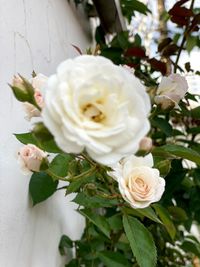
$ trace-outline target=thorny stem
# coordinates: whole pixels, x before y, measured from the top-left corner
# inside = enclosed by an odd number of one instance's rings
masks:
[[[182,51],[185,43],[187,39],[188,28],[189,24],[189,20],[188,18],[188,22],[185,28],[184,35],[181,43],[179,48],[176,60],[174,68],[174,72],[175,74],[178,68],[178,64],[180,57]],[[191,1],[190,10],[192,10],[194,5],[195,0],[193,0]]]
[[[96,170],[96,166],[93,166],[92,168],[78,175],[74,176],[70,176],[62,177],[57,175],[49,170],[46,170],[46,173],[53,177],[53,178],[57,180],[68,181],[68,182],[73,181],[87,175],[91,174]]]

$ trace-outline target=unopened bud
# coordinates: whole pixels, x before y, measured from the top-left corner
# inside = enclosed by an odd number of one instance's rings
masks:
[[[145,137],[140,141],[139,148],[139,149],[143,151],[148,152],[152,149],[152,139],[149,137]]]
[[[16,87],[24,91],[26,91],[26,89],[24,85],[24,83],[22,79],[19,75],[15,75],[13,78],[12,82],[12,86],[15,87]]]

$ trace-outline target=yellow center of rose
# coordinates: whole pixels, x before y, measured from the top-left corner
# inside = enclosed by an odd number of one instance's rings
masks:
[[[103,113],[96,105],[92,104],[88,103],[90,104],[85,105],[82,110],[85,117],[86,117],[90,120],[94,121],[95,122],[101,122],[105,117],[105,115]]]

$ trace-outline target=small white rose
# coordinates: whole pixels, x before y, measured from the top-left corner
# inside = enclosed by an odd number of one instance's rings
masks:
[[[186,93],[188,88],[188,84],[186,79],[182,76],[179,74],[172,74],[167,77],[163,77],[157,91],[157,95],[155,97],[155,102],[160,105],[164,109],[168,109],[166,108],[177,106],[180,100],[184,97]]]
[[[145,137],[140,141],[139,148],[140,150],[148,152],[152,149],[152,144],[153,146],[152,141],[153,140],[149,137]]]
[[[153,158],[151,154],[146,155],[148,156],[142,157],[130,156],[125,158],[111,168],[114,170],[107,173],[118,182],[120,192],[125,200],[134,208],[143,208],[148,207],[151,203],[159,201],[164,191],[165,187],[165,181],[160,175],[158,169],[153,168]]]
[[[146,135],[150,128],[148,117],[150,109],[150,99],[143,86],[136,77],[120,66],[115,65],[109,60],[101,56],[83,55],[72,59],[66,60],[58,66],[57,73],[49,78],[45,98],[45,106],[43,110],[42,115],[45,124],[50,131],[54,135],[57,145],[64,151],[70,153],[80,153],[85,149],[94,160],[102,164],[108,165],[118,161],[124,156],[134,153],[138,150],[140,140]]]
[[[36,146],[32,144],[29,144],[24,146],[19,150],[18,155],[18,160],[21,166],[23,172],[26,174],[30,173],[30,171],[32,171],[39,172],[42,161],[46,158],[47,158],[47,153],[40,149]]]
[[[30,83],[31,83],[35,91],[34,93],[34,97],[36,102],[41,109],[44,107],[44,90],[47,83],[47,80],[48,78],[42,74],[37,74],[35,77],[30,79]],[[27,115],[26,119],[27,118],[29,120],[34,117],[40,117],[41,115],[41,113],[39,109],[38,109],[33,105],[27,102],[25,102],[24,105],[25,111]]]

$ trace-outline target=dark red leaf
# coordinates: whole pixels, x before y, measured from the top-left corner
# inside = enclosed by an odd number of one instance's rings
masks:
[[[194,31],[198,31],[199,27],[196,25],[200,24],[200,14],[196,14],[198,15],[195,15],[191,23],[191,25],[188,31],[189,32]]]
[[[80,55],[82,55],[83,54],[81,50],[78,46],[71,44]]]
[[[167,46],[166,46],[162,53],[163,56],[168,57],[175,54],[179,48],[176,44],[171,44]]]
[[[136,67],[140,66],[140,64],[128,63],[126,65],[132,68],[138,68]]]
[[[143,48],[137,47],[130,47],[132,48],[128,48],[126,51],[124,55],[127,57],[133,57],[146,58],[145,50]]]
[[[190,62],[186,62],[188,63],[185,63],[185,68],[188,73],[191,69],[191,67]]]
[[[189,1],[190,0],[181,0],[177,2],[174,6],[180,6]]]
[[[193,16],[193,14],[192,10],[188,9],[184,7],[176,6],[175,6],[171,9],[170,9],[168,13],[172,16],[185,17],[189,17]]]
[[[171,19],[171,21],[175,23],[180,26],[184,26],[187,25],[188,21],[189,20],[184,17],[174,16],[172,16]]]
[[[159,71],[163,74],[161,75],[166,75],[167,69],[166,63],[163,62],[155,59],[156,58],[153,58],[149,60],[148,61],[153,69],[157,71]]]

